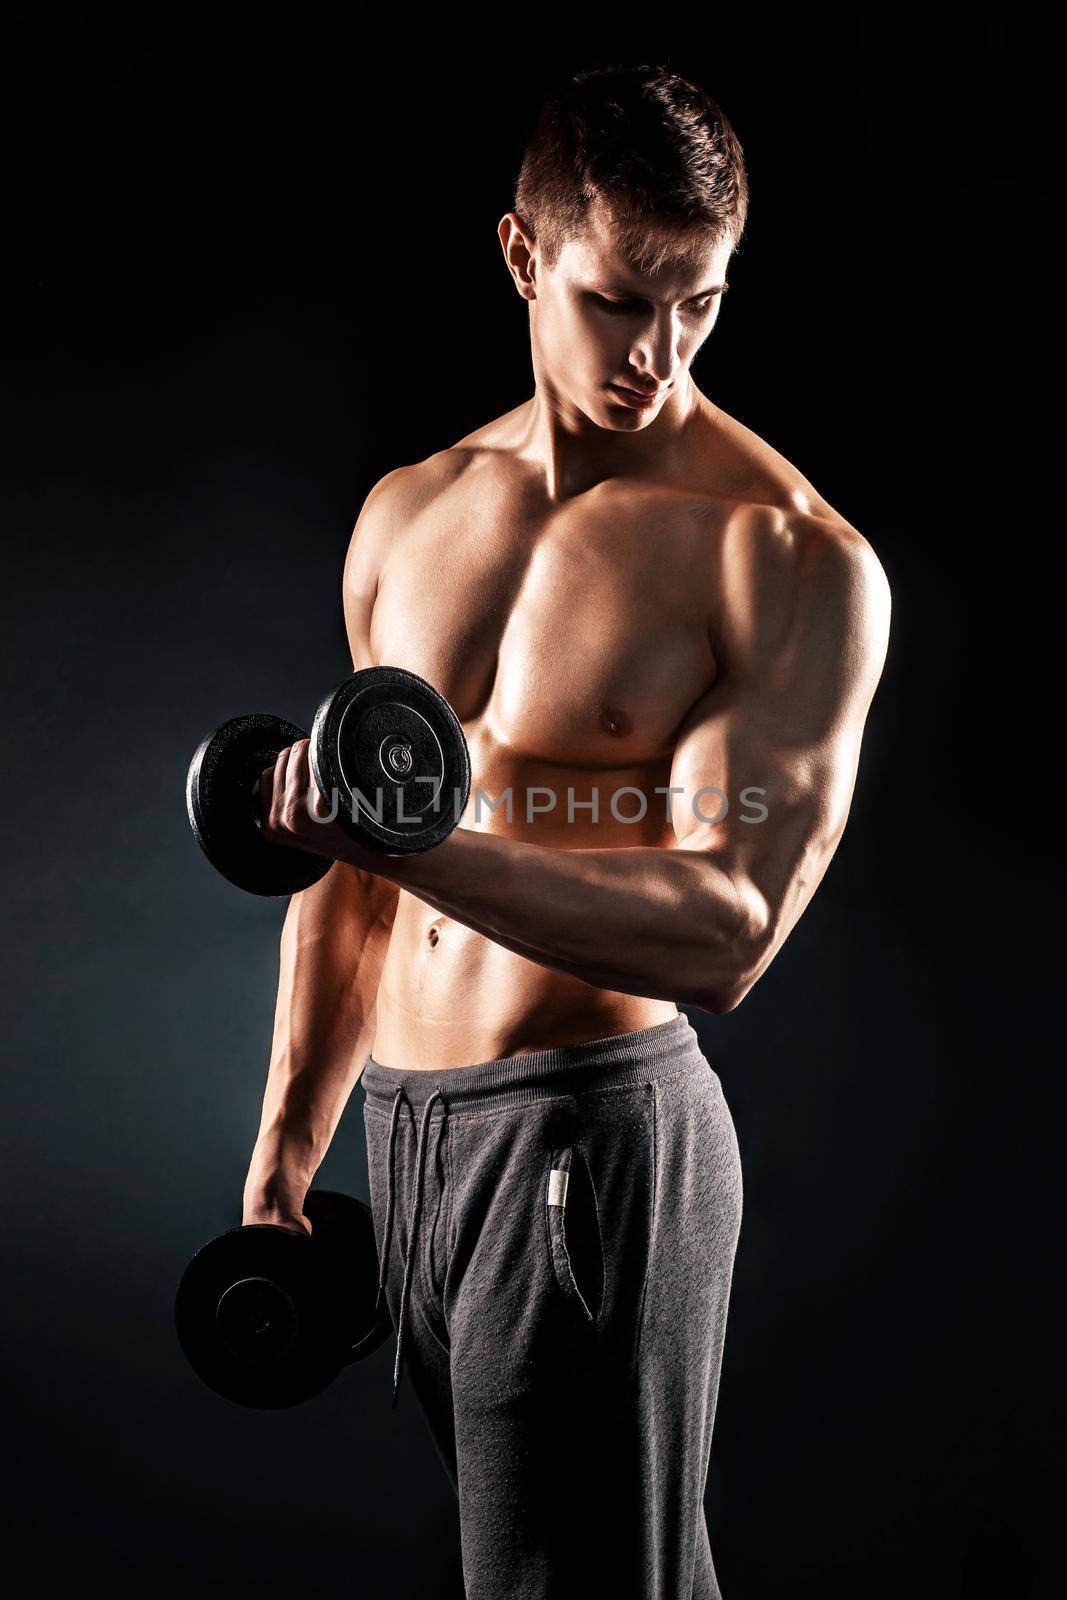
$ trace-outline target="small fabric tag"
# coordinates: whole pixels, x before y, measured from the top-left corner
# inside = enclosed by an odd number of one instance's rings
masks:
[[[547,1204],[565,1207],[569,1178],[569,1172],[563,1169],[551,1169]]]

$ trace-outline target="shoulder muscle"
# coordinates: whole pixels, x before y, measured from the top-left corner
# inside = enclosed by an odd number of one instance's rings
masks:
[[[400,466],[381,477],[366,496],[351,535],[345,559],[342,582],[344,614],[354,665],[358,668],[371,665],[370,624],[381,571],[393,540],[462,469],[462,458],[453,459],[455,453],[444,450],[422,462]]]

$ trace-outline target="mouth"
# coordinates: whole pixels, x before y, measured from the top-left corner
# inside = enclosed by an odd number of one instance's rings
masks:
[[[667,391],[657,391],[650,394],[637,391],[615,383],[610,383],[608,386],[622,403],[629,405],[637,409],[648,409],[658,403]]]

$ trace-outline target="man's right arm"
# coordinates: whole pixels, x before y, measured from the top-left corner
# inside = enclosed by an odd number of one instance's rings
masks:
[[[331,1142],[336,1126],[373,1044],[377,991],[392,930],[399,892],[395,884],[343,862],[336,862],[322,880],[292,897],[281,935],[279,982],[271,1056],[259,1130],[244,1188],[243,1222],[277,1222],[299,1227],[304,1196]],[[404,512],[411,469],[402,467],[379,481],[369,494],[355,526],[345,564],[344,610],[354,669],[372,665],[370,626],[384,541]]]
[[[300,1217],[304,1196],[331,1142],[337,1124],[373,1043],[377,991],[395,914],[397,890],[379,878],[338,861],[321,881],[292,897],[281,935],[279,984],[271,1056],[259,1131],[245,1183],[243,1222],[294,1221]]]

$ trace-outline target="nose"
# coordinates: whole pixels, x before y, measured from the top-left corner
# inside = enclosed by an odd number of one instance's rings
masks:
[[[671,313],[667,312],[654,320],[634,343],[630,358],[633,370],[642,377],[645,387],[663,388],[670,382],[678,367],[677,348],[679,334]]]

